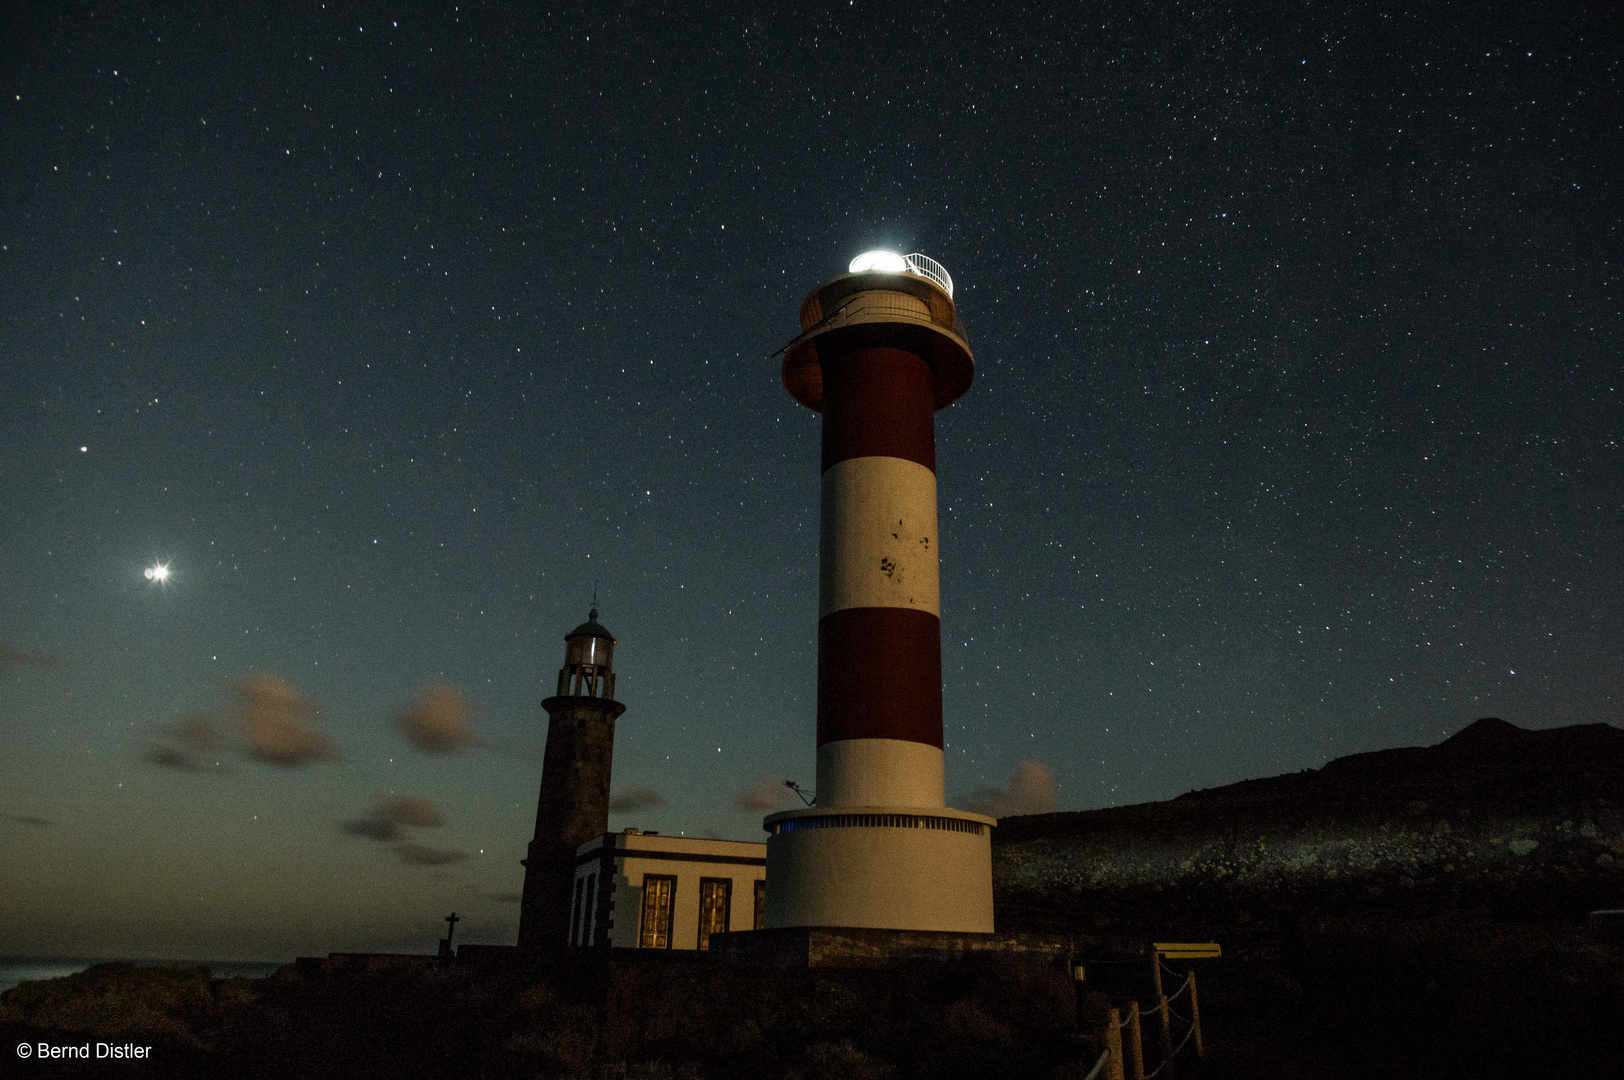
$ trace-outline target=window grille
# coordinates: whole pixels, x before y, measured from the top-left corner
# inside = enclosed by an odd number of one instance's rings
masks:
[[[773,835],[811,829],[846,828],[924,828],[981,835],[986,827],[982,823],[953,818],[919,815],[877,814],[843,814],[839,815],[823,815],[789,819],[773,823],[771,830]]]
[[[727,878],[701,878],[700,885],[699,926],[697,949],[707,950],[711,933],[726,933],[729,929],[729,920],[732,880]]]
[[[659,948],[668,949],[672,947],[671,933],[674,895],[676,880],[675,876],[663,875],[644,875],[643,896],[639,942],[639,948]]]

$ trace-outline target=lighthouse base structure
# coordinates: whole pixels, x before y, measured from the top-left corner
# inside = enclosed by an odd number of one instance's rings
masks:
[[[990,835],[996,819],[939,806],[920,808],[846,805],[780,813],[766,818],[768,882],[765,892],[765,928],[832,927],[991,934],[994,930]]]
[[[827,927],[799,927],[774,930],[735,931],[711,936],[709,953],[714,962],[740,967],[852,969],[926,965],[970,970],[988,963],[1006,968],[1012,963],[1058,980],[1059,1000],[1069,1000],[1070,958],[1078,952],[1080,942],[1067,936],[1042,934],[970,933]],[[1045,1004],[1057,1000],[1045,995]]]

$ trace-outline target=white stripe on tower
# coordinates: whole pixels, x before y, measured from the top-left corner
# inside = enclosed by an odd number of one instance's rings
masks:
[[[888,455],[848,458],[829,467],[822,477],[819,617],[848,608],[871,607],[913,608],[940,617],[937,547],[937,489],[935,472],[921,464]]]

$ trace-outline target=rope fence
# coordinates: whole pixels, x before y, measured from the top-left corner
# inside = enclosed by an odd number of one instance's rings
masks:
[[[1180,1052],[1196,1033],[1196,1029],[1192,1026],[1178,1045],[1174,1048],[1173,1052],[1174,1058]]]
[[[1148,1072],[1140,1072],[1133,1080],[1150,1080],[1160,1074],[1172,1064],[1177,1056],[1196,1035],[1198,1029],[1196,1025],[1180,1015],[1179,1019],[1191,1024],[1184,1036],[1177,1045],[1164,1058],[1155,1069]],[[1134,1009],[1137,1014],[1137,1002],[1132,1002]]]
[[[1196,1057],[1204,1057],[1196,976],[1194,970],[1182,974],[1162,964],[1159,952],[1152,952],[1151,961],[1156,998],[1148,1010],[1135,999],[1128,1000],[1120,1011],[1115,1008],[1109,1010],[1109,1021],[1104,1032],[1106,1049],[1085,1080],[1094,1080],[1109,1063],[1104,1080],[1152,1080],[1157,1077],[1175,1080],[1176,1058],[1194,1040]],[[1147,1014],[1156,1018],[1160,1060],[1153,1070],[1145,1071],[1142,1021]],[[1080,983],[1086,964],[1124,964],[1145,963],[1145,957],[1134,960],[1094,960],[1074,961],[1073,970]],[[1161,976],[1164,971],[1181,981],[1171,995],[1165,993]],[[1189,1016],[1170,1007],[1187,992]],[[1187,1028],[1176,1044],[1172,1043],[1174,1020]]]

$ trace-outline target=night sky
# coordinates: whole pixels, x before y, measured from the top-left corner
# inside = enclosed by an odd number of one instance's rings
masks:
[[[819,421],[781,388],[778,360],[805,294],[866,248],[924,252],[948,266],[979,371],[969,394],[938,416],[948,797],[1001,812],[1142,802],[1388,746],[1433,743],[1485,714],[1533,728],[1624,719],[1624,437],[1619,10],[1329,5],[885,5],[594,6],[590,16],[484,4],[34,5],[7,17],[0,124],[0,953],[281,958],[344,949],[430,949],[454,908],[467,941],[512,942],[561,640],[593,602],[619,640],[614,826],[755,840],[785,778],[813,783]]]

